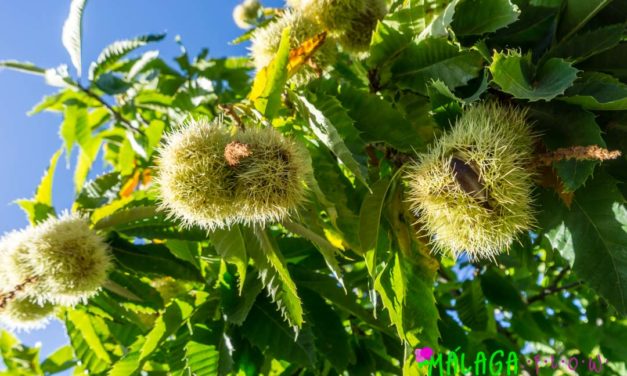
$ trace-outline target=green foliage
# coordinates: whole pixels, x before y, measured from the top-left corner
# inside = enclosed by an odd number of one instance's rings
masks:
[[[66,65],[48,68],[11,60],[0,61],[0,67],[38,75],[57,90],[34,107],[31,114],[47,111],[61,115],[59,147],[32,198],[17,201],[33,224],[59,211],[52,201],[53,175],[62,152],[74,170],[75,198],[71,209],[85,216],[110,245],[114,267],[98,294],[73,308],[58,308],[56,313],[66,326],[69,343],[42,361],[38,348],[29,348],[8,332],[0,332],[0,350],[6,375],[49,375],[71,370],[98,375],[247,375],[426,374],[414,359],[414,348],[428,346],[440,353],[466,354],[466,364],[481,352],[532,350],[533,355],[565,354],[607,360],[599,374],[624,375],[627,356],[627,186],[627,80],[626,5],[618,0],[388,0],[388,14],[375,25],[369,52],[355,57],[340,49],[334,66],[315,67],[316,46],[306,43],[295,51],[286,28],[269,65],[253,74],[249,57],[214,58],[205,50],[192,57],[184,51],[172,61],[163,60],[157,51],[136,51],[152,42],[173,43],[158,33],[115,42],[105,48],[81,80],[81,26],[86,0],[73,0],[62,39],[77,74],[70,73]],[[449,254],[435,254],[423,219],[410,213],[405,166],[429,150],[469,107],[480,102],[505,103],[525,110],[535,138],[532,161],[535,226],[489,260],[451,259]],[[151,177],[157,176],[164,139],[188,119],[214,120],[220,119],[229,135],[270,126],[301,145],[314,174],[306,178],[306,199],[291,217],[264,225],[242,224],[206,230],[192,222],[184,223],[160,210],[159,186]],[[610,160],[574,152],[588,146],[623,153]],[[265,8],[257,28],[272,25],[281,13]],[[107,171],[88,181],[100,155]],[[307,84],[289,76],[307,68]],[[322,47],[336,51],[336,41],[329,36]],[[536,371],[522,360],[519,367],[532,374]],[[555,370],[540,366],[540,374],[552,374]]]

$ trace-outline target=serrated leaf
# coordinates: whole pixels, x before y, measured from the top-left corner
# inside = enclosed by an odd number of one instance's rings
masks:
[[[150,275],[170,276],[176,279],[191,281],[203,281],[198,270],[190,264],[173,256],[165,246],[157,244],[137,245],[132,244],[120,239],[115,239],[111,241],[112,249],[112,254],[116,260],[123,266],[135,272]]]
[[[234,225],[227,229],[217,229],[212,232],[210,236],[213,245],[220,256],[226,261],[235,265],[239,275],[239,292],[242,294],[247,271],[248,261],[248,256],[246,252],[246,245],[239,225]]]
[[[94,228],[99,230],[112,229],[125,235],[149,239],[179,239],[195,241],[207,240],[207,231],[197,227],[186,228],[179,221],[167,219],[167,214],[159,210],[154,206],[154,202],[147,203],[142,200],[136,201],[132,201],[125,206],[119,209],[116,203],[111,204],[115,212],[109,214],[110,207],[104,207],[99,210],[94,212],[93,218],[99,220],[95,223]],[[106,212],[107,215],[103,218],[99,218],[102,212]]]
[[[583,188],[576,192],[570,210],[562,205],[558,199],[554,198],[545,200],[545,211],[557,219],[555,226],[563,222],[565,226],[565,230],[560,238],[568,238],[571,240],[552,239],[552,244],[560,252],[574,252],[575,256],[574,270],[580,276],[593,288],[610,302],[619,312],[627,313],[627,210],[625,206],[624,199],[616,186],[616,181],[604,173],[600,173]]]
[[[627,67],[624,63],[627,58],[627,43],[624,42],[611,49],[594,56],[590,58],[581,64],[582,68],[588,71],[598,71],[610,74],[618,78],[625,80],[627,77]]]
[[[198,242],[181,240],[177,239],[167,239],[166,245],[172,254],[182,260],[188,262],[193,265],[200,271],[201,267],[199,259],[202,251],[202,247]]]
[[[385,142],[397,149],[402,151],[421,150],[425,147],[425,142],[419,137],[408,137],[409,134],[413,135],[419,133],[420,129],[418,127],[422,125],[415,126],[411,123],[395,108],[388,102],[373,94],[347,86],[341,86],[337,95],[343,106],[348,110],[349,114],[355,121],[355,126],[361,133],[361,138],[367,142]],[[393,124],[393,127],[381,126],[384,124]]]
[[[615,78],[606,74],[596,72],[592,72],[586,74],[565,92],[565,96],[558,99],[565,102],[578,105],[588,110],[619,111],[627,110],[627,85]]]
[[[294,268],[292,272],[299,287],[311,290],[333,303],[337,307],[357,317],[378,330],[385,333],[391,333],[387,327],[387,323],[379,322],[373,315],[373,314],[360,305],[354,291],[348,290],[343,290],[332,277],[300,268]]]
[[[434,79],[439,79],[447,84],[447,86],[453,89],[466,84],[473,78],[478,77],[483,64],[483,59],[478,51],[463,49],[443,38],[430,38],[410,44],[399,57],[391,68],[393,82],[401,88],[413,90],[426,96],[427,91],[427,83]]]
[[[132,87],[131,83],[127,82],[118,74],[110,72],[106,72],[101,74],[95,79],[94,84],[101,90],[106,94],[111,95],[115,95],[124,93]]]
[[[260,294],[264,287],[257,271],[253,270],[251,273],[247,273],[246,279],[244,282],[243,294],[231,294],[230,299],[222,298],[222,307],[227,321],[236,325],[241,326],[246,319],[259,294]],[[226,292],[229,293],[230,289]]]
[[[116,172],[112,172],[100,176],[92,180],[85,184],[75,200],[75,206],[80,209],[94,209],[101,206],[117,197],[121,184],[120,175]]]
[[[306,327],[301,330],[297,337],[294,333],[282,319],[275,307],[260,295],[242,327],[242,335],[265,353],[269,354],[273,357],[284,360],[304,366],[310,366],[314,364],[316,355],[313,339],[310,328]]]
[[[379,238],[379,231],[382,212],[386,197],[388,191],[391,183],[391,179],[385,179],[377,182],[373,185],[371,193],[366,195],[362,204],[360,211],[359,238],[362,252],[365,256],[366,264],[372,278],[376,277],[376,265],[378,264],[377,251],[377,241]]]
[[[224,367],[224,358],[228,358],[227,364],[231,362],[229,350],[227,346],[225,336],[220,327],[222,325],[215,325],[210,328],[204,325],[195,325],[193,329],[193,334],[185,346],[185,357],[186,369],[190,371],[196,376],[204,376],[225,375],[231,370]]]
[[[129,81],[136,77],[139,73],[143,71],[150,63],[158,58],[159,54],[159,50],[152,50],[144,53],[133,65],[129,70],[126,77]]]
[[[58,373],[66,370],[72,367],[76,364],[74,357],[73,351],[71,346],[63,346],[50,355],[42,362],[41,367],[42,371],[48,375]]]
[[[80,152],[77,158],[77,164],[75,169],[74,180],[75,192],[80,192],[95,161],[102,144],[102,139],[99,135],[92,138],[91,134],[86,141],[79,143],[80,147]]]
[[[75,143],[77,143],[80,135],[83,142],[87,142],[90,130],[88,122],[88,112],[86,106],[81,102],[73,101],[65,104],[64,118],[59,130],[60,136],[64,143],[66,150],[66,156],[68,164],[71,156],[71,152]]]
[[[451,24],[454,20],[455,10],[458,0],[451,1],[447,1],[443,2],[445,7],[443,11],[435,17],[421,33],[418,37],[418,40],[423,40],[427,38],[447,37],[449,33],[449,29]]]
[[[312,328],[316,350],[328,360],[339,373],[347,369],[348,364],[355,362],[355,356],[349,343],[349,338],[344,327],[341,319],[335,310],[330,306],[316,293],[306,289],[302,294],[304,307],[309,313],[306,317]]]
[[[242,228],[249,257],[254,261],[260,277],[273,301],[277,304],[284,318],[296,332],[302,327],[303,321],[303,312],[300,299],[298,296],[296,286],[293,281],[289,272],[285,261],[277,246],[274,242],[264,230],[257,228],[253,230],[252,229]]]
[[[89,315],[81,310],[69,310],[66,315],[66,327],[71,344],[77,357],[86,368],[95,373],[103,372],[110,365],[112,361],[101,340],[98,336]]]
[[[370,53],[368,61],[369,65],[373,67],[379,66],[388,61],[394,58],[405,48],[410,44],[412,39],[410,35],[404,34],[390,26],[386,23],[378,22],[372,37],[370,48]]]
[[[136,37],[132,39],[115,41],[104,49],[101,52],[95,62],[90,68],[89,76],[91,81],[103,73],[107,71],[119,61],[123,57],[134,50],[152,42],[162,41],[166,34],[150,34]]]
[[[339,249],[332,245],[327,239],[320,235],[297,223],[289,221],[284,221],[283,225],[287,230],[312,242],[316,248],[322,255],[327,265],[335,277],[342,286],[345,286],[342,278],[342,271],[335,256],[339,253]]]
[[[501,306],[511,311],[522,310],[525,306],[519,291],[511,282],[511,281],[492,268],[489,269],[481,275],[480,279],[482,292],[488,300],[493,303]]]
[[[418,34],[426,28],[431,22],[448,4],[449,0],[421,0],[417,1],[404,1],[401,6],[400,1],[396,10],[388,13],[383,22],[395,29],[410,35],[414,35]]]
[[[300,110],[300,115],[307,120],[310,127],[318,139],[337,156],[337,157],[355,176],[359,181],[367,187],[368,185],[366,178],[367,172],[365,166],[357,161],[355,156],[347,146],[332,120],[335,119],[348,120],[343,108],[330,99],[318,102],[319,108],[302,95],[291,94],[289,98],[297,105]],[[342,123],[341,127],[352,127],[352,125]]]
[[[375,281],[375,288],[380,295],[384,306],[387,310],[400,338],[404,340],[410,347],[415,348],[419,343],[433,348],[437,348],[439,333],[437,328],[438,314],[434,299],[432,286],[435,273],[426,264],[418,265],[410,262],[397,251]]]
[[[462,295],[456,300],[456,306],[459,317],[463,324],[474,330],[481,331],[487,330],[488,320],[489,320],[487,306],[480,284],[478,280],[468,281],[467,286],[464,287]]]
[[[564,39],[568,38],[579,30],[591,20],[595,15],[612,2],[612,0],[589,0],[585,1],[573,0],[565,0],[565,10],[559,22],[558,33]]]
[[[511,94],[516,98],[537,101],[541,100],[548,101],[561,94],[572,85],[577,77],[578,70],[562,59],[552,57],[539,67],[534,67],[531,61],[531,54],[521,55],[514,53],[504,53],[496,52],[493,57],[493,61],[490,67],[494,82],[505,92]]]
[[[189,303],[179,300],[174,300],[166,309],[164,313],[158,317],[152,330],[147,335],[139,353],[139,359],[140,363],[144,361],[157,349],[159,345],[177,330],[181,326],[182,326],[192,313],[194,309]]]
[[[81,76],[81,70],[82,64],[81,60],[82,48],[82,21],[84,9],[88,0],[72,0],[69,13],[63,27],[62,40],[63,44],[70,56],[72,63],[76,69],[78,76]]]
[[[256,75],[249,98],[254,104],[255,108],[267,117],[271,119],[278,110],[280,106],[282,92],[288,77],[287,68],[289,62],[290,44],[290,28],[285,28],[282,32],[281,38],[277,53],[274,58],[267,67],[262,68]]]
[[[457,2],[454,19],[451,25],[457,35],[479,35],[493,32],[502,28],[506,27],[517,20],[520,14],[519,8],[509,0],[462,0]]]
[[[576,63],[580,62],[609,49],[617,45],[621,41],[625,28],[625,24],[617,24],[599,28],[594,30],[578,34],[571,38],[557,45],[549,51],[546,57],[559,57]]]

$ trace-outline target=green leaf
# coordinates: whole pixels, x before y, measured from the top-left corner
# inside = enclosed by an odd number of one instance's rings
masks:
[[[379,232],[381,217],[386,196],[391,184],[392,180],[388,179],[384,179],[375,183],[372,188],[372,193],[366,195],[362,204],[360,212],[359,237],[362,252],[365,256],[367,268],[373,278],[376,271],[375,267],[378,265],[377,252],[377,241],[379,237]]]
[[[627,110],[627,85],[621,82],[617,79],[609,75],[596,72],[587,73],[570,88],[565,93],[565,97],[559,98],[565,102],[578,105],[588,110],[618,111]]]
[[[253,101],[255,108],[267,117],[272,118],[280,108],[282,92],[288,77],[287,68],[289,60],[290,44],[290,28],[285,28],[282,33],[278,50],[276,55],[269,65],[258,72],[255,78],[249,98]]]
[[[164,212],[160,211],[154,206],[155,202],[145,202],[141,201],[128,203],[130,204],[118,210],[115,203],[111,204],[116,211],[108,215],[109,206],[101,209],[107,212],[105,217],[97,220],[94,226],[95,229],[102,230],[114,230],[128,236],[132,236],[149,239],[173,239],[194,240],[198,241],[207,239],[207,232],[199,227],[184,228],[182,224],[174,220],[169,220]],[[99,212],[97,217],[94,213],[96,219],[100,214]]]
[[[254,345],[272,357],[285,360],[290,362],[304,366],[310,366],[314,364],[316,355],[315,352],[314,341],[310,328],[306,327],[302,329],[296,337],[294,333],[283,320],[273,305],[260,295],[257,300],[246,320],[242,326],[242,335]]]
[[[396,109],[388,102],[373,94],[347,86],[341,86],[337,94],[344,108],[346,108],[351,118],[354,119],[356,128],[361,132],[361,137],[364,141],[372,143],[377,142],[385,142],[397,149],[403,151],[420,150],[424,148],[425,142],[418,137],[408,137],[408,135],[419,133],[419,129],[411,123]],[[390,124],[393,126],[383,126],[383,124]]]
[[[129,351],[114,364],[106,375],[111,376],[125,376],[134,375],[138,374],[138,372],[140,365],[140,359],[139,361],[140,354],[139,352],[145,341],[145,337],[140,337],[129,347]]]
[[[339,253],[339,250],[334,246],[324,237],[297,223],[290,221],[284,221],[283,225],[287,230],[312,242],[316,248],[322,255],[327,265],[335,277],[342,286],[345,286],[342,278],[342,270],[335,256]]]
[[[368,59],[368,64],[372,67],[377,67],[394,58],[404,49],[409,45],[412,39],[410,35],[404,34],[385,23],[379,22],[378,23],[373,34],[370,49],[370,55]]]
[[[72,0],[69,13],[63,27],[62,40],[63,44],[70,56],[72,63],[76,69],[78,76],[81,76],[82,31],[82,21],[84,9],[88,0]]]
[[[421,0],[419,1],[404,1],[402,5],[400,3],[394,12],[389,12],[383,22],[399,31],[409,35],[415,35],[423,31],[442,10],[447,7],[449,0],[431,0],[425,1]]]
[[[48,374],[53,374],[61,372],[66,370],[76,365],[76,361],[74,360],[74,356],[73,351],[71,346],[63,346],[50,355],[49,357],[42,362],[41,367],[42,371]]]
[[[227,375],[230,369],[224,367],[226,357],[227,359],[226,364],[232,362],[226,342],[225,335],[222,331],[221,325],[216,325],[210,328],[204,325],[196,325],[193,329],[193,334],[190,340],[185,346],[185,355],[186,369],[192,372],[193,375],[200,376]]]
[[[344,109],[335,102],[329,100],[319,103],[322,107],[318,108],[306,98],[301,95],[290,95],[291,100],[297,105],[300,110],[300,115],[304,117],[308,122],[309,126],[320,141],[335,154],[340,161],[355,175],[355,177],[367,187],[368,185],[366,179],[367,173],[366,168],[363,164],[359,163],[355,156],[347,146],[332,120],[335,119],[347,120],[347,117],[342,112]],[[349,125],[342,125],[343,128]]]
[[[67,151],[66,156],[69,165],[73,145],[79,141],[79,136],[84,144],[88,142],[90,132],[91,132],[88,122],[88,112],[86,107],[82,102],[74,101],[67,102],[64,111],[64,118],[59,131],[60,136],[63,141]]]
[[[81,361],[81,364],[94,373],[99,373],[104,371],[110,366],[112,362],[108,352],[106,350],[102,341],[97,334],[93,324],[89,315],[83,311],[79,310],[69,310],[66,315],[66,319],[65,323],[69,338],[77,358]]]
[[[457,312],[462,323],[472,329],[472,330],[483,331],[487,330],[489,318],[486,301],[480,284],[478,280],[474,280],[469,282],[464,287],[462,295],[457,299],[456,304]]]
[[[212,232],[210,237],[213,245],[220,256],[226,261],[235,265],[239,275],[239,291],[242,295],[248,264],[248,256],[246,252],[246,245],[239,225],[234,225],[227,229],[217,229]]]
[[[87,141],[80,143],[81,149],[79,154],[74,176],[74,180],[75,192],[80,192],[95,161],[102,144],[102,139],[99,135],[95,137],[87,139]]]
[[[518,7],[509,0],[462,0],[457,2],[455,10],[455,16],[451,26],[457,35],[479,35],[493,32],[502,28],[506,27],[517,20],[520,14]]]
[[[116,172],[113,172],[104,174],[85,184],[75,200],[75,207],[82,209],[94,209],[103,205],[109,201],[113,197],[117,197],[121,184],[120,175]]]
[[[296,286],[293,281],[289,272],[285,261],[277,246],[274,242],[264,230],[257,228],[253,229],[243,228],[244,237],[249,256],[254,262],[260,277],[272,299],[276,303],[284,317],[295,331],[302,327],[303,321],[303,312],[300,299],[298,296]]]
[[[544,100],[548,101],[561,94],[572,85],[577,77],[578,70],[574,68],[567,62],[558,58],[551,58],[538,68],[534,67],[531,60],[531,54],[521,55],[510,51],[510,53],[504,53],[496,52],[493,57],[493,61],[490,67],[494,82],[505,92],[511,94],[517,98],[532,101]]]
[[[575,256],[574,270],[580,276],[593,288],[610,302],[619,312],[627,313],[627,209],[624,203],[624,199],[616,186],[616,181],[604,173],[600,173],[583,188],[576,193],[570,209],[566,208],[557,198],[546,199],[544,203],[546,212],[556,219],[554,226],[559,226],[562,221],[565,227],[559,237],[548,238],[560,253],[574,252]]]
[[[588,32],[578,34],[562,43],[559,44],[549,51],[546,57],[559,57],[576,63],[580,62],[609,49],[617,45],[622,39],[625,28],[625,24],[617,24],[599,28]]]
[[[160,345],[164,341],[183,325],[193,312],[193,307],[186,302],[179,300],[174,300],[166,309],[164,313],[158,317],[152,330],[147,335],[139,354],[139,359],[140,363],[146,360]]]
[[[591,20],[595,15],[612,2],[612,0],[589,0],[585,1],[573,0],[565,0],[566,5],[558,28],[558,33],[563,39],[567,39],[579,30]]]
[[[0,330],[0,360],[6,368],[2,374],[7,376],[22,375],[28,376],[33,375],[42,375],[39,363],[39,345],[31,348],[20,343],[18,339],[5,330]]]
[[[623,62],[627,59],[627,43],[624,42],[611,49],[594,56],[590,58],[581,64],[582,68],[588,71],[599,71],[607,73],[624,80],[627,79],[627,68]]]
[[[222,297],[222,307],[227,321],[236,325],[241,326],[246,319],[259,294],[260,294],[264,287],[260,279],[257,271],[253,270],[251,273],[248,273],[244,282],[243,294],[230,294],[229,299]],[[226,291],[229,293],[230,289]]]
[[[448,37],[449,33],[449,28],[454,19],[455,10],[458,0],[451,1],[447,1],[443,2],[445,9],[434,19],[431,22],[420,34],[418,39],[421,40],[428,38]]]
[[[375,281],[375,289],[380,294],[383,304],[387,310],[400,338],[413,348],[419,344],[437,348],[439,334],[437,326],[438,314],[433,293],[433,281],[436,275],[427,265],[420,261],[416,264],[401,256],[399,252],[396,252],[383,271],[377,277]]]
[[[317,352],[324,356],[334,367],[339,372],[346,370],[348,364],[355,362],[355,356],[349,343],[349,339],[341,319],[335,310],[330,306],[316,293],[306,289],[302,293],[303,303],[308,314],[305,319],[311,324]]]
[[[325,275],[300,268],[294,268],[292,272],[299,287],[311,290],[333,303],[337,307],[357,317],[365,322],[369,325],[384,333],[390,332],[384,323],[377,321],[373,314],[360,305],[354,291],[348,290],[344,290],[338,286],[337,281],[327,275]]]
[[[116,41],[102,50],[95,62],[91,65],[89,74],[90,80],[96,78],[113,67],[120,59],[129,53],[149,43],[161,41],[165,36],[165,34],[149,34],[126,40],[122,40]]]
[[[510,279],[502,275],[493,268],[490,268],[480,276],[481,288],[486,298],[491,302],[512,311],[520,310],[524,309],[525,305],[517,288],[511,283]]]
[[[200,271],[201,267],[199,259],[202,251],[202,247],[198,242],[175,239],[167,239],[166,245],[172,254],[178,258],[184,261],[188,262],[193,265]]]
[[[112,249],[112,253],[116,260],[123,266],[135,272],[151,275],[163,275],[186,281],[201,281],[203,280],[196,268],[190,264],[173,256],[165,246],[157,244],[137,245],[132,244],[121,239],[115,239],[111,241]]]
[[[0,68],[5,68],[14,70],[26,73],[40,75],[44,75],[46,70],[37,66],[32,63],[28,62],[23,62],[12,60],[5,60],[0,62]]]
[[[51,215],[55,215],[55,211],[52,202],[52,191],[54,176],[58,160],[62,152],[60,148],[51,158],[50,163],[48,168],[44,174],[35,194],[34,198],[27,200],[17,200],[16,203],[24,210],[28,217],[31,224],[34,224],[42,221],[46,219]]]
[[[466,84],[472,79],[479,76],[483,61],[480,53],[476,51],[463,49],[445,39],[439,38],[428,38],[419,42],[415,42],[408,46],[399,57],[392,67],[392,79],[400,88],[413,90],[426,96],[428,82],[434,79],[438,79],[446,83],[448,87],[453,89]]]
[[[94,84],[101,90],[106,94],[111,95],[115,95],[124,93],[132,87],[131,83],[127,82],[117,74],[110,72],[105,72],[100,75],[95,79]]]

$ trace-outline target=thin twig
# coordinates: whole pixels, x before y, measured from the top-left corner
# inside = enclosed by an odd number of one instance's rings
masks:
[[[137,127],[133,125],[116,110],[102,98],[91,91],[91,90],[79,84],[77,85],[78,89],[93,99],[97,101],[105,107],[114,119],[122,124],[127,128],[132,131],[136,132],[142,135],[144,135],[143,131]]]
[[[29,285],[35,282],[39,278],[35,277],[28,277],[23,283],[19,284],[13,288],[13,290],[7,292],[0,295],[0,309],[4,309],[9,302],[16,298],[17,294],[25,289]]]
[[[239,115],[234,110],[233,106],[226,104],[220,104],[219,107],[221,109],[229,116],[235,121],[240,130],[245,131],[245,126]]]
[[[583,281],[578,281],[559,287],[554,285],[550,287],[545,289],[537,295],[530,297],[527,301],[528,304],[531,304],[537,301],[542,300],[548,296],[566,290],[573,288],[576,288],[582,285]]]

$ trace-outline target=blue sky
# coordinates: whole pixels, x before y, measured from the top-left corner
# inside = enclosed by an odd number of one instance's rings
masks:
[[[168,32],[167,39],[154,47],[160,50],[161,56],[169,60],[180,52],[173,38],[178,34],[192,56],[205,47],[209,48],[211,56],[242,55],[246,53],[245,46],[232,46],[227,43],[242,33],[232,22],[231,12],[238,0],[89,0],[84,18],[83,41],[83,71],[97,57],[101,49],[113,41],[150,33]],[[31,197],[51,156],[62,145],[57,133],[62,118],[55,114],[45,113],[30,117],[25,114],[44,96],[55,91],[39,77],[4,70],[0,72],[0,174],[3,178],[0,187],[0,233],[27,226],[27,222],[21,210],[12,203],[15,199]],[[54,67],[63,63],[70,65],[69,58],[61,43],[61,30],[69,8],[70,0],[18,0],[20,1],[0,1],[0,60],[10,59],[33,62],[44,68]],[[52,322],[46,329],[17,334],[27,344],[42,343],[42,355],[47,355],[66,342],[65,331],[59,322]],[[71,171],[65,168],[65,163],[60,163],[55,177],[54,204],[58,210],[70,207],[73,193]],[[282,0],[261,0],[265,6],[280,6]]]

